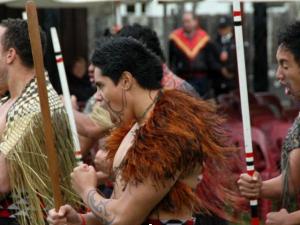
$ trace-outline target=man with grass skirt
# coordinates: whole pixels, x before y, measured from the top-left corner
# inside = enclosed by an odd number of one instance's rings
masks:
[[[0,199],[0,224],[41,225],[45,225],[45,210],[53,207],[53,195],[49,176],[42,121],[38,92],[28,31],[28,26],[26,21],[18,19],[7,19],[0,22],[0,81],[7,81],[9,95],[0,100]],[[61,176],[61,184],[64,200],[74,205],[77,200],[70,186],[70,178],[69,173],[75,165],[75,160],[70,128],[67,122],[67,116],[58,96],[47,78],[47,87],[50,109],[52,117],[52,122],[55,134],[55,145],[58,153]],[[41,31],[41,37],[43,49],[45,50],[46,40],[45,34]]]

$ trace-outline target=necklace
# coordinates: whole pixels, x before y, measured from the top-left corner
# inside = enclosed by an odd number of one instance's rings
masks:
[[[141,116],[137,118],[137,121],[139,121],[143,120],[146,115],[148,112],[152,107],[159,99],[162,94],[162,90],[160,89],[158,93],[154,99],[145,110]]]

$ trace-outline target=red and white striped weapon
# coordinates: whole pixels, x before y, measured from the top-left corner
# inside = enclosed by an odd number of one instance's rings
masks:
[[[246,155],[247,173],[251,176],[253,176],[255,170],[254,165],[254,158],[252,145],[251,128],[249,108],[247,83],[246,72],[245,59],[243,42],[242,19],[241,6],[239,0],[233,0],[233,13],[234,23],[235,39],[237,56],[237,60],[239,80],[239,85],[241,104],[242,114],[243,128],[245,151]],[[252,199],[254,200],[250,200],[251,214],[251,225],[259,225],[258,212],[258,203],[257,199]]]
[[[72,133],[73,140],[75,147],[75,154],[76,160],[78,165],[82,164],[82,156],[80,148],[79,137],[78,139],[76,124],[71,102],[71,98],[69,89],[66,76],[66,73],[63,60],[63,56],[61,52],[61,49],[58,37],[56,28],[55,27],[51,27],[50,29],[52,40],[54,50],[56,59],[57,66],[59,74],[61,86],[62,88],[65,106],[67,112],[70,125]]]

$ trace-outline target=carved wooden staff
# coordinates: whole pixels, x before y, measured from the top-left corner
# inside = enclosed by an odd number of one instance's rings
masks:
[[[238,70],[239,80],[239,85],[241,104],[242,114],[243,128],[245,151],[246,155],[247,173],[251,176],[253,176],[255,170],[254,165],[254,158],[252,145],[251,128],[249,108],[247,83],[245,62],[243,41],[242,20],[241,8],[239,0],[233,0],[233,12],[234,24],[235,38],[237,57]],[[257,207],[259,202],[255,199],[250,200],[251,213],[251,225],[258,225],[259,223]]]
[[[69,89],[67,81],[66,74],[63,57],[58,37],[56,28],[55,27],[51,27],[50,29],[52,40],[54,50],[55,54],[58,71],[59,73],[60,81],[63,93],[64,101],[72,133],[73,140],[75,147],[74,151],[75,153],[76,160],[78,165],[82,164],[82,154],[81,154],[79,138],[78,138],[76,125],[73,111],[71,102],[71,98]]]
[[[52,187],[54,198],[54,205],[57,212],[62,204],[62,196],[60,188],[59,171],[58,159],[57,154],[54,143],[54,137],[49,106],[47,89],[46,88],[46,83],[44,67],[43,56],[40,34],[37,12],[35,3],[32,1],[27,1],[26,6],[26,10],[28,18],[28,27],[30,40],[32,51],[33,58],[36,77],[37,77],[38,91],[40,102],[41,111],[45,137],[45,145],[47,152],[47,156],[49,167],[49,173],[51,180]]]

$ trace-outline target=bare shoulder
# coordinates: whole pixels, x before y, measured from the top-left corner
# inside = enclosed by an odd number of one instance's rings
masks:
[[[292,150],[290,154],[290,157],[293,159],[298,159],[299,166],[300,164],[300,148],[296,148]]]

